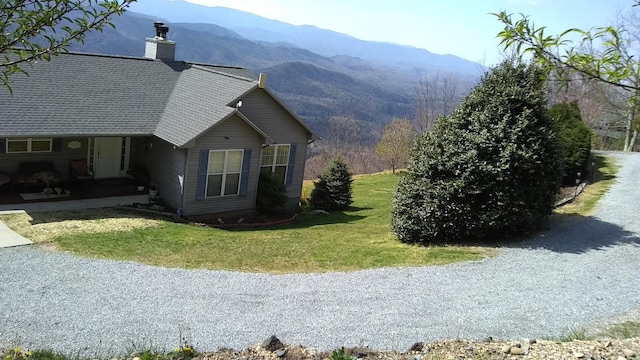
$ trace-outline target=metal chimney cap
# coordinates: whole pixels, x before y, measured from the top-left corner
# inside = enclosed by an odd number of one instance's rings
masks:
[[[159,21],[154,21],[154,26],[156,30],[156,38],[162,39],[166,39],[166,35],[169,30],[168,26],[165,26],[163,22]]]

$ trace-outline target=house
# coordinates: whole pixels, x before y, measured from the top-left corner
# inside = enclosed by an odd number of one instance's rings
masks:
[[[259,172],[271,172],[286,184],[288,199],[287,208],[294,208],[298,203],[301,191],[307,145],[320,137],[266,87],[266,75],[262,73],[257,81],[252,72],[241,68],[192,63],[174,60],[176,43],[166,39],[168,27],[156,22],[156,37],[146,39],[145,58],[139,58],[76,53],[63,54],[48,61],[37,61],[24,67],[30,76],[15,75],[11,79],[12,95],[6,88],[0,90],[0,172],[14,174],[22,162],[51,162],[64,181],[69,181],[69,165],[72,160],[85,159],[94,172],[95,179],[124,178],[131,174],[131,169],[146,169],[151,182],[157,186],[160,196],[171,206],[189,215],[248,210],[254,208]]]

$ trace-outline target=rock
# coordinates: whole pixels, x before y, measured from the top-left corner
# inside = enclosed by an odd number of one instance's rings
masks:
[[[611,341],[606,341],[604,345],[605,348],[607,348],[611,346],[612,345]]]
[[[279,357],[284,357],[286,355],[287,351],[287,349],[285,348],[281,348],[283,349],[280,349],[276,351],[275,350],[275,355]]]
[[[510,349],[510,354],[517,355],[523,355],[525,354],[525,350],[519,347],[513,346]]]
[[[585,357],[585,354],[580,352],[575,352],[574,351],[573,356],[576,358],[580,359]]]
[[[623,354],[627,357],[632,358],[636,356],[638,354],[634,351],[626,348],[622,350]]]
[[[262,343],[262,347],[267,350],[273,352],[282,348],[284,348],[284,344],[274,335],[273,335],[268,338]]]
[[[140,360],[140,357],[136,357],[138,356],[134,357],[133,356],[132,360]]]
[[[530,345],[535,344],[537,342],[536,339],[529,339],[527,338],[523,340],[524,343]]]
[[[510,352],[511,346],[509,345],[505,345],[501,348],[501,352],[507,354],[511,353]]]
[[[422,359],[421,355],[415,355],[413,358],[413,360],[422,360]]]
[[[626,360],[626,357],[622,356],[618,356],[617,359],[618,360]]]
[[[424,343],[422,342],[415,342],[408,350],[408,352],[413,352],[411,351],[420,352],[422,351],[424,347]]]
[[[483,342],[492,342],[493,340],[494,339],[490,336],[489,336],[485,338],[484,337]]]
[[[357,349],[353,349],[353,352],[352,357],[354,357],[357,359],[361,359],[366,357],[369,355],[367,351],[361,348]]]

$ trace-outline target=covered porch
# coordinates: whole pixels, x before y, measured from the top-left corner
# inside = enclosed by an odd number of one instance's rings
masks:
[[[6,186],[0,189],[0,206],[5,205],[38,204],[57,202],[106,198],[110,197],[137,196],[145,195],[148,199],[148,191],[146,187],[141,191],[137,189],[139,187],[128,179],[109,179],[105,180],[96,180],[90,183],[82,184],[74,184],[62,183],[60,189],[64,189],[60,195],[55,190],[50,192],[41,187],[28,187],[25,192],[25,188],[19,184],[14,184],[11,186]]]
[[[117,196],[140,195],[142,191],[146,192],[150,183],[146,168],[146,154],[151,143],[151,137],[111,136],[107,137],[72,137],[56,138],[36,137],[8,138],[0,139],[0,205],[87,199]]]

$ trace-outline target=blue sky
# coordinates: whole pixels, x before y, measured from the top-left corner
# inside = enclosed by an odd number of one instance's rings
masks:
[[[556,34],[573,27],[584,29],[615,24],[618,13],[631,10],[632,0],[186,0],[191,2],[209,6],[221,6],[233,8],[296,25],[311,25],[340,32],[365,40],[390,42],[424,48],[437,54],[451,54],[488,65],[495,65],[501,58],[495,35],[503,28],[490,13],[504,10],[510,13],[523,13],[529,15],[537,26],[547,26],[550,34]]]

